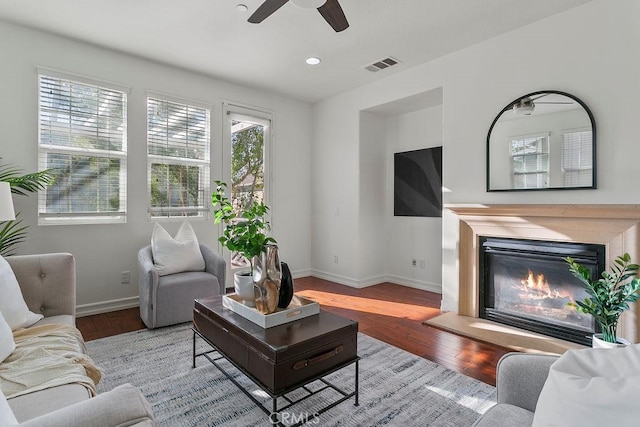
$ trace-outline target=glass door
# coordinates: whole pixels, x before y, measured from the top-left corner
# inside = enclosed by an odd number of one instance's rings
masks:
[[[269,204],[270,183],[268,170],[271,133],[271,114],[267,112],[256,110],[230,104],[224,104],[224,121],[225,143],[223,149],[223,172],[233,206],[238,213],[255,200]],[[227,267],[227,287],[231,287],[233,283],[233,273],[250,268],[248,261],[238,253],[230,254],[226,253]]]

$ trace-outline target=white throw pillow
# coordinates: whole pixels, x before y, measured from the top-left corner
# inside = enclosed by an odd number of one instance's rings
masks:
[[[0,296],[0,311],[11,329],[15,331],[16,329],[30,326],[45,317],[40,314],[36,314],[30,311],[23,298],[22,293],[14,273],[7,261],[0,255]]]
[[[15,343],[13,339],[13,335],[11,329],[0,312],[0,364],[15,350]]]
[[[10,407],[9,406],[3,393],[0,390],[0,426],[7,427],[17,426],[19,425]]]
[[[154,263],[160,276],[189,271],[201,271],[205,269],[205,262],[199,247],[198,241],[195,233],[189,222],[185,221],[180,227],[174,239],[160,224],[155,223],[151,240],[151,244]]]
[[[535,412],[533,426],[637,426],[639,417],[637,398],[640,394],[640,343],[622,348],[570,350],[563,355],[551,366],[549,374],[541,392]]]

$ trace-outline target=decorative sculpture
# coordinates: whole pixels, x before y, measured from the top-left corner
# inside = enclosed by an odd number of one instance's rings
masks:
[[[284,309],[288,307],[293,297],[294,293],[293,279],[290,270],[286,262],[281,262],[282,272],[281,282],[280,286],[278,307]]]
[[[263,314],[269,314],[275,312],[278,306],[280,289],[282,274],[282,269],[277,245],[272,244],[268,244],[265,251],[254,258],[254,268],[253,275],[256,310]]]

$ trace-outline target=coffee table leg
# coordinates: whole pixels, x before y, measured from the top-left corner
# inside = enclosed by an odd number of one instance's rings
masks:
[[[359,360],[356,360],[355,365],[355,406],[359,406]]]
[[[192,352],[193,356],[192,361],[192,368],[195,368],[196,366],[196,333],[194,330],[193,333]]]

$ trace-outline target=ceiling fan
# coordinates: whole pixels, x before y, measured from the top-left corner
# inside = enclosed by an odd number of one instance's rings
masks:
[[[329,25],[337,32],[341,32],[350,26],[338,1],[339,0],[291,0],[291,2],[300,7],[305,8],[316,8]],[[288,2],[290,0],[265,0],[249,18],[247,22],[254,23],[260,23]]]
[[[514,113],[520,115],[531,115],[535,108],[536,103],[534,101],[551,94],[545,93],[533,98],[527,96],[520,99],[513,104],[512,108]],[[540,101],[536,104],[571,104],[574,102],[566,101]]]

